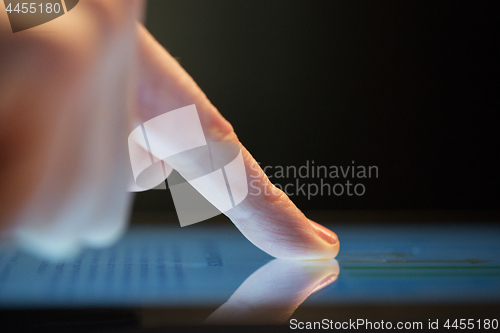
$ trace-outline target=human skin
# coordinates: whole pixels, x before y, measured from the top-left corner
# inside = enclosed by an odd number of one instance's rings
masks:
[[[275,257],[290,259],[313,259],[334,258],[338,252],[339,244],[336,234],[308,219],[283,192],[272,184],[255,160],[239,141],[232,127],[175,59],[160,45],[138,21],[142,15],[143,2],[135,0],[82,0],[75,9],[63,16],[38,27],[12,34],[5,11],[0,10],[0,200],[0,226],[3,231],[29,230],[30,239],[54,234],[54,230],[66,229],[78,235],[71,239],[81,244],[104,245],[117,238],[123,231],[122,225],[114,222],[98,223],[100,217],[105,221],[125,220],[130,202],[126,189],[129,176],[127,136],[136,124],[150,119],[167,111],[195,104],[207,140],[213,142],[230,142],[238,145],[242,152],[248,179],[261,189],[259,196],[250,196],[226,214],[241,232],[255,245]],[[77,221],[78,226],[67,226],[66,222],[52,222],[62,218],[64,208],[74,202],[85,189],[89,195],[85,212],[99,212]],[[186,164],[198,162],[186,160]]]

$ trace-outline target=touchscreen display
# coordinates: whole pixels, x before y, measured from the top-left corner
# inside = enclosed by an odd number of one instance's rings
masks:
[[[87,249],[71,260],[56,262],[44,260],[5,245],[0,250],[0,308],[56,307],[145,306],[210,306],[223,304],[239,288],[265,293],[278,291],[276,297],[281,298],[298,293],[300,288],[310,288],[305,304],[321,305],[330,304],[491,302],[500,300],[499,227],[490,225],[449,225],[436,226],[422,225],[393,226],[385,225],[328,225],[339,234],[340,250],[337,260],[321,261],[297,261],[275,260],[251,244],[233,227],[218,227],[194,226],[185,228],[161,226],[134,227],[114,246],[102,249]],[[326,286],[312,290],[310,278],[318,285],[320,278],[331,277]]]

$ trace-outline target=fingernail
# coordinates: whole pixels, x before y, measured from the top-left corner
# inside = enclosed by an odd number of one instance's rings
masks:
[[[338,238],[336,234],[330,230],[321,225],[316,223],[317,222],[310,221],[316,232],[322,239],[328,243],[333,245],[337,243],[338,242]]]
[[[335,281],[337,277],[337,275],[332,274],[328,276],[320,281],[316,286],[311,293],[311,294],[325,287]]]

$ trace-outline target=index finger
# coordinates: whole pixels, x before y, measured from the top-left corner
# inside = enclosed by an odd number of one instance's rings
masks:
[[[239,141],[231,125],[210,102],[202,91],[174,58],[154,39],[144,27],[139,26],[139,39],[140,64],[139,83],[138,110],[141,121],[147,121],[169,110],[174,110],[195,103],[206,140],[210,142],[226,142],[235,144],[240,148],[247,175],[247,186],[252,180],[252,188],[259,190],[257,195],[248,195],[242,202],[225,213],[242,233],[256,246],[275,257],[290,259],[319,259],[336,257],[339,249],[339,242],[336,234],[324,227],[308,219],[293,203],[287,195],[273,185],[252,156]],[[199,161],[187,155],[176,165],[171,165],[182,174],[184,168],[196,166]]]

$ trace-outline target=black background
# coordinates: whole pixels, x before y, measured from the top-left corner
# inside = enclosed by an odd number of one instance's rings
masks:
[[[213,103],[233,125],[241,141],[262,165],[302,166],[308,159],[318,165],[350,165],[354,159],[356,165],[378,165],[380,178],[364,181],[367,193],[363,196],[320,196],[309,199],[303,196],[291,197],[301,209],[498,209],[499,191],[499,147],[497,114],[500,110],[498,62],[500,58],[498,29],[500,14],[498,2],[413,1],[253,1],[149,0],[146,26],[191,75]],[[175,209],[169,193],[164,191],[150,191],[137,194],[134,211]]]

